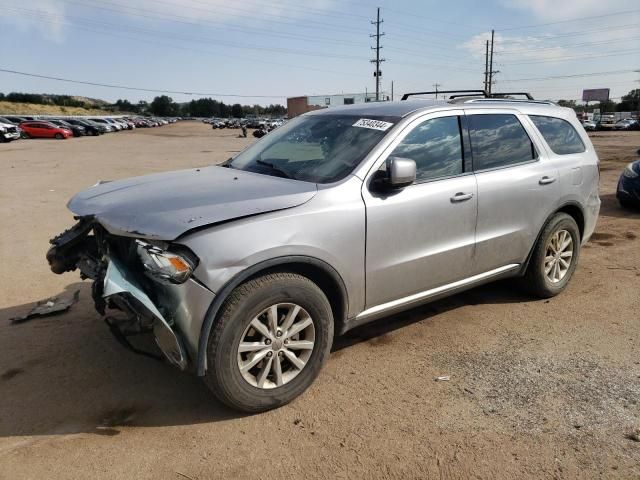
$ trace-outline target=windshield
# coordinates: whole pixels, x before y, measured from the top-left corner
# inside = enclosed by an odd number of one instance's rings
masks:
[[[341,179],[348,175],[386,134],[400,118],[394,117],[373,117],[363,118],[359,116],[322,114],[299,117],[280,127],[246,150],[241,153],[226,165],[232,168],[316,183],[330,183]]]

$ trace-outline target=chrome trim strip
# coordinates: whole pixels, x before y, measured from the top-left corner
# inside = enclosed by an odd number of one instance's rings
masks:
[[[426,300],[431,297],[435,296],[442,293],[475,283],[506,272],[519,268],[521,264],[510,264],[474,276],[428,290],[372,307],[362,312],[356,316],[355,320],[358,321],[368,317],[375,316],[385,311]]]

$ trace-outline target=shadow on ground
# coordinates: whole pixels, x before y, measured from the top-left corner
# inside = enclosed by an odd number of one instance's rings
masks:
[[[0,390],[2,394],[2,409],[0,415],[0,437],[91,433],[99,435],[118,435],[122,426],[148,427],[196,424],[236,419],[242,416],[218,403],[200,379],[189,373],[180,372],[166,363],[132,353],[117,343],[98,314],[94,311],[88,282],[79,282],[67,286],[60,296],[69,297],[79,288],[81,300],[67,312],[52,317],[35,318],[22,324],[11,325],[9,318],[28,312],[33,304],[20,305],[0,310]],[[490,304],[520,302],[530,300],[504,282],[479,288],[360,327],[335,340],[333,352],[379,337],[413,323],[427,321],[440,313],[471,304]]]

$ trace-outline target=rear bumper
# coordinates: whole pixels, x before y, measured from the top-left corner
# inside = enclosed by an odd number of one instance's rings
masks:
[[[582,245],[587,243],[595,230],[601,206],[601,201],[597,192],[594,192],[589,198],[586,205],[584,223],[584,230],[582,238]]]

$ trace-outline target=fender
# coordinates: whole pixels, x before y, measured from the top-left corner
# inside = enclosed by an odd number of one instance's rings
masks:
[[[341,300],[341,311],[346,315],[348,304],[348,294],[343,279],[331,265],[322,260],[307,256],[283,256],[267,260],[254,265],[237,274],[218,291],[208,310],[204,320],[199,339],[197,359],[197,376],[204,376],[207,369],[206,351],[209,337],[213,324],[222,305],[230,293],[239,285],[251,277],[261,272],[280,266],[295,264],[306,264],[320,269],[331,277],[338,287]],[[340,325],[344,323],[344,319],[336,318],[336,331],[340,331]]]
[[[563,204],[554,210],[546,219],[539,230],[539,231],[533,244],[530,249],[525,261],[523,264],[518,276],[523,276],[526,272],[535,248],[545,227],[553,216],[567,207],[574,207],[579,209],[584,219],[584,209],[578,202],[570,201]],[[584,233],[581,228],[581,237]]]

